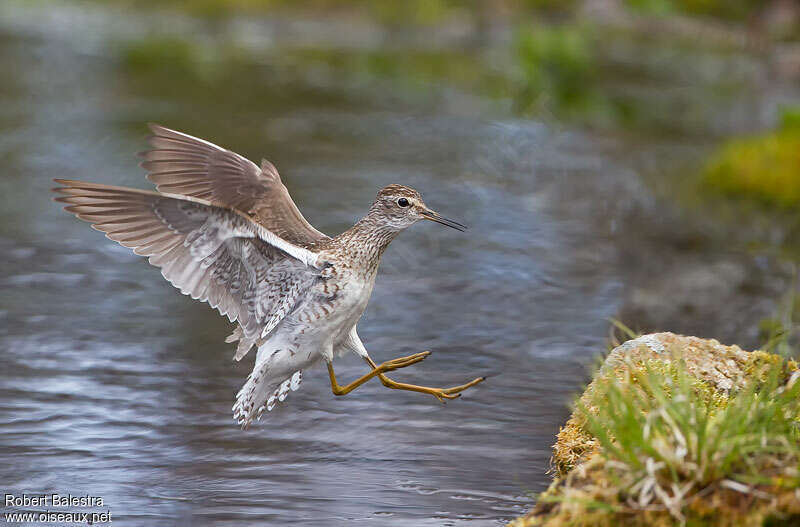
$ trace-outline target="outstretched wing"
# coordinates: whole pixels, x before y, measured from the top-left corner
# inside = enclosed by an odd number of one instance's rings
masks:
[[[149,139],[152,149],[141,154],[145,159],[141,164],[148,172],[147,178],[155,183],[159,191],[204,199],[248,214],[257,222],[276,235],[293,244],[306,247],[328,237],[311,226],[301,214],[282,182],[276,168],[268,161],[264,160],[261,167],[240,155],[204,140],[154,124],[150,124],[153,135]]]
[[[56,179],[63,186],[52,190],[64,195],[56,199],[67,204],[66,209],[122,245],[133,249],[136,254],[148,256],[150,263],[160,268],[164,277],[185,294],[208,303],[232,321],[238,321],[245,336],[252,341],[268,334],[293,307],[303,294],[319,276],[316,253],[290,243],[252,221],[240,212],[222,207],[201,199],[70,180]]]

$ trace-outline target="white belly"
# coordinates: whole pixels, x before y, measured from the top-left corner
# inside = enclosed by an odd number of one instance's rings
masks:
[[[280,355],[289,354],[297,364],[305,367],[323,358],[331,361],[335,350],[341,349],[341,345],[347,338],[350,331],[360,318],[366,307],[374,285],[374,276],[367,279],[355,275],[338,280],[339,289],[329,302],[325,301],[321,287],[316,293],[308,295],[301,305],[284,319],[271,337],[259,347],[257,362],[280,350]]]
[[[327,322],[332,345],[334,349],[346,339],[352,327],[356,324],[363,314],[370,298],[374,284],[374,275],[371,280],[358,277],[354,277],[344,283],[333,303],[334,307]]]

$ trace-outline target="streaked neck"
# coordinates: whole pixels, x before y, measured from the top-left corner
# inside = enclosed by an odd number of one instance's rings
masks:
[[[391,242],[400,232],[397,228],[390,225],[381,217],[372,211],[370,212],[349,229],[338,236],[334,239],[335,243],[353,259],[366,263],[368,267],[377,266],[382,254]]]

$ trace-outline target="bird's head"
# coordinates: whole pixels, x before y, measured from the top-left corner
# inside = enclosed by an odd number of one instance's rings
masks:
[[[383,221],[399,231],[404,229],[421,220],[430,220],[461,231],[466,230],[466,226],[444,217],[427,207],[418,192],[412,188],[397,184],[393,184],[380,189],[372,209],[379,217]]]

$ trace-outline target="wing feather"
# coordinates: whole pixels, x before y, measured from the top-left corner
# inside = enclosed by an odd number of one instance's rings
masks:
[[[209,200],[251,215],[254,220],[277,236],[297,246],[308,247],[329,238],[309,224],[300,212],[281,180],[277,170],[270,162],[263,160],[261,167],[240,155],[209,142],[156,124],[151,124],[150,128],[153,134],[150,138],[151,150],[142,153],[144,160],[141,164],[148,172],[147,176],[160,191]]]
[[[140,255],[149,257],[149,262],[160,268],[164,277],[185,294],[208,303],[232,321],[238,321],[246,341],[252,343],[271,332],[315,281],[320,279],[320,271],[316,266],[316,255],[305,248],[294,246],[247,218],[242,213],[195,198],[67,180],[56,179],[62,186],[53,190],[62,195],[55,199],[66,204],[65,209],[82,219],[90,222],[108,237]],[[245,355],[240,348],[237,358]]]

